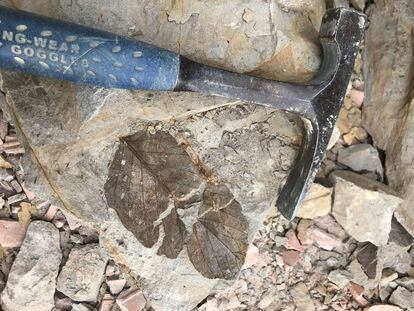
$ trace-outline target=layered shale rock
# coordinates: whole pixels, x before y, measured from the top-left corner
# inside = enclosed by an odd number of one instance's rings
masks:
[[[130,274],[138,280],[150,303],[157,310],[174,310],[191,309],[214,290],[236,277],[245,259],[247,246],[270,212],[274,212],[273,205],[293,162],[300,142],[300,122],[291,116],[240,102],[215,97],[186,93],[179,94],[116,90],[88,87],[4,72],[2,76],[2,89],[7,95],[6,109],[27,149],[25,161],[26,186],[40,196],[69,211],[98,230],[101,244],[112,258],[127,267]],[[310,78],[319,65],[316,25],[320,23],[322,13],[304,5],[292,7],[282,1],[218,2],[213,3],[178,1],[125,1],[122,6],[110,1],[95,1],[81,2],[44,0],[32,7],[38,12],[116,32],[178,51],[196,60],[243,72],[253,72],[262,76],[297,81]],[[26,1],[20,1],[19,6],[29,10]]]

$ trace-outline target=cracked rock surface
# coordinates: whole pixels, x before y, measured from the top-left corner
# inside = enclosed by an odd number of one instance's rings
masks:
[[[28,228],[25,239],[10,271],[8,278],[7,284],[1,295],[4,311],[31,310],[35,311],[50,310],[54,307],[54,298],[56,279],[59,271],[60,261],[62,257],[59,241],[59,232],[53,224],[42,221],[34,221]]]
[[[300,122],[289,115],[222,98],[185,93],[180,94],[114,90],[80,86],[5,72],[2,76],[2,89],[7,95],[7,104],[3,107],[13,121],[27,150],[25,161],[27,186],[40,197],[50,198],[53,204],[71,212],[99,232],[101,245],[114,260],[123,264],[137,278],[151,305],[158,310],[185,309],[196,305],[215,289],[236,277],[245,259],[247,247],[269,213],[273,211],[273,204],[294,160],[300,141]],[[323,0],[314,5],[297,5],[284,1],[222,1],[205,3],[201,1],[125,1],[122,6],[112,1],[53,1],[43,0],[34,4],[28,1],[2,1],[4,4],[110,31],[175,51],[194,60],[232,70],[288,81],[305,81],[311,78],[320,65],[318,31],[325,8]]]

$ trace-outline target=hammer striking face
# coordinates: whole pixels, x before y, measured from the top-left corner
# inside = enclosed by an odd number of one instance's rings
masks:
[[[279,82],[235,73],[199,64],[186,58],[142,42],[137,42],[109,33],[20,11],[0,7],[2,38],[0,53],[0,65],[3,69],[39,75],[72,82],[119,88],[170,91],[192,91],[242,100],[273,109],[279,109],[298,114],[303,120],[303,142],[293,168],[279,196],[276,204],[281,213],[290,220],[295,217],[321,163],[338,116],[353,68],[354,62],[363,33],[365,22],[365,16],[351,9],[334,9],[326,11],[320,31],[320,39],[323,49],[323,59],[321,67],[315,78],[306,85]]]

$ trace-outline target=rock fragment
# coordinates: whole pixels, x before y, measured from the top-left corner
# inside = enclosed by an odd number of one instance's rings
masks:
[[[276,289],[272,290],[269,290],[264,293],[258,305],[258,307],[262,310],[279,310],[284,307],[283,306],[278,296],[278,293]]]
[[[335,248],[341,248],[343,244],[341,240],[335,236],[315,226],[312,230],[311,237],[312,235],[312,239],[316,244],[316,245],[323,249],[327,250],[331,250]]]
[[[405,288],[401,286],[398,286],[391,295],[388,301],[403,308],[408,308],[406,309],[412,310],[414,307],[414,294]]]
[[[59,232],[52,224],[42,221],[34,221],[29,226],[23,243],[10,272],[6,287],[1,295],[2,305],[5,311],[36,311],[51,310],[54,305],[54,298],[56,279],[62,257],[59,242]]]
[[[394,211],[402,201],[400,198],[390,195],[360,188],[354,184],[343,179],[337,177],[335,187],[335,198],[333,206],[332,213],[338,223],[354,238],[360,242],[364,242],[368,241],[378,246],[386,244],[388,240],[391,229],[391,222]]]
[[[57,282],[57,289],[61,292],[75,301],[96,303],[99,292],[99,290],[104,278],[104,275],[107,258],[103,253],[99,245],[97,244],[91,244],[83,246],[75,246],[70,252],[68,260],[60,273]]]
[[[144,294],[140,291],[136,289],[132,289],[120,295],[116,300],[116,302],[119,307],[122,311],[140,311],[144,309],[146,305],[146,300]]]
[[[364,100],[364,96],[365,96],[364,92],[356,89],[351,89],[348,93],[349,98],[352,100],[353,104],[355,104],[357,108],[359,108],[361,107]]]
[[[257,264],[259,259],[259,249],[254,244],[250,244],[247,250],[245,261],[243,267],[244,269],[248,268]]]
[[[340,288],[345,288],[352,278],[352,274],[348,271],[344,270],[334,270],[330,272],[328,278],[329,280]]]
[[[110,280],[106,282],[108,286],[111,293],[111,294],[116,295],[120,293],[123,289],[126,284],[126,280],[124,279],[120,279],[116,280]]]
[[[357,145],[353,145],[346,148],[343,148],[338,151],[338,162],[348,167],[357,172],[371,172],[377,174],[381,179],[383,175],[383,169],[381,161],[379,157],[379,153],[372,145],[368,144],[359,144]]]
[[[365,298],[363,295],[364,293],[364,287],[361,286],[352,282],[350,282],[347,286],[347,288],[350,292],[354,300],[361,306],[367,306],[369,303]]]
[[[379,305],[374,305],[366,308],[363,310],[368,311],[404,311],[400,307],[392,305],[386,304],[377,304]]]
[[[115,303],[115,299],[110,295],[109,294],[105,294],[99,308],[99,311],[111,311]]]
[[[306,286],[303,282],[298,283],[292,287],[291,291],[290,291],[298,311],[311,311],[315,310],[315,307],[311,298],[309,294],[309,292]]]
[[[312,219],[318,217],[327,215],[331,210],[332,199],[332,195],[333,189],[331,188],[327,188],[319,184],[314,183],[310,189],[298,213],[298,217],[303,218]]]
[[[26,234],[27,228],[27,224],[19,222],[6,220],[0,220],[0,245],[5,248],[9,248],[20,247]]]
[[[77,303],[75,304],[73,304],[72,307],[71,311],[91,311],[89,307],[88,308],[85,304],[81,304]]]
[[[299,260],[300,253],[298,251],[292,250],[284,251],[282,255],[284,263],[289,266],[295,266],[296,264]]]
[[[287,239],[286,247],[289,249],[295,250],[299,252],[303,252],[304,250],[304,248],[299,241],[294,231],[292,230],[288,230],[285,236]]]

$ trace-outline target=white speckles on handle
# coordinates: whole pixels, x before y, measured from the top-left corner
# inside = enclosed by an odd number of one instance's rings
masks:
[[[121,68],[124,66],[123,64],[117,61],[116,60],[113,64],[114,67]]]
[[[73,74],[73,70],[70,68],[72,67],[64,66],[64,72],[62,73],[67,74]]]
[[[121,51],[121,47],[120,46],[116,46],[112,48],[112,52],[115,53],[119,53]]]
[[[66,39],[67,42],[73,42],[77,40],[77,36],[73,35],[69,35],[71,36],[67,36]]]
[[[130,81],[135,84],[138,84],[139,83],[137,79],[133,78],[130,78]]]
[[[134,53],[133,51],[133,56],[134,58],[138,58],[142,56],[143,53],[140,51],[135,51]]]
[[[18,57],[14,57],[14,59],[17,63],[21,65],[25,65],[25,62],[22,58]]]
[[[50,69],[49,65],[46,63],[42,61],[39,61],[39,63],[41,66],[42,67],[45,69]]]
[[[22,24],[23,25],[20,25],[16,26],[16,30],[20,32],[22,32],[28,29],[28,28],[27,26]]]
[[[95,77],[96,75],[93,71],[89,70],[87,70],[87,74],[91,75],[91,76]]]
[[[135,70],[139,72],[143,72],[144,70],[144,68],[142,67],[137,66],[133,68],[135,69]]]
[[[53,32],[49,30],[45,30],[40,32],[41,36],[45,37],[49,37],[52,36]]]
[[[112,74],[108,74],[108,77],[115,81],[117,81],[117,77],[116,76]]]
[[[96,63],[100,63],[103,61],[101,59],[97,57],[93,57],[92,60]]]
[[[101,43],[97,41],[94,41],[90,42],[89,46],[92,48],[94,48],[98,47]]]

